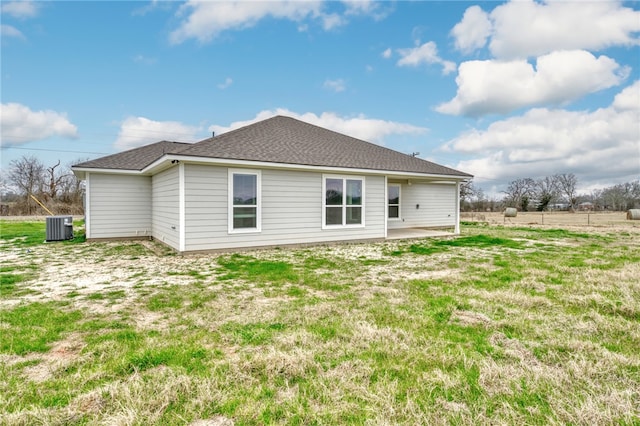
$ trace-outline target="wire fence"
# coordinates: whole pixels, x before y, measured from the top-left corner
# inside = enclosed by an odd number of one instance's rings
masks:
[[[517,225],[571,226],[604,227],[630,227],[628,228],[640,227],[640,220],[627,220],[626,212],[520,212],[514,217],[505,217],[504,213],[496,212],[465,212],[461,214],[461,220],[471,222],[480,222],[492,224]]]

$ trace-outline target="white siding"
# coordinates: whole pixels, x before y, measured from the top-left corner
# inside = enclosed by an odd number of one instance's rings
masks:
[[[436,227],[455,226],[456,222],[456,184],[430,184],[426,183],[412,182],[412,185],[403,183],[401,187],[401,220],[388,221],[388,229],[394,229],[416,227]],[[419,204],[419,208],[415,207]]]
[[[89,239],[103,238],[141,237],[151,235],[151,177],[91,173],[88,182],[90,186],[88,204],[89,202]]]
[[[186,165],[185,175],[186,227],[186,251],[258,246],[320,242],[374,238],[384,238],[385,204],[385,179],[381,176],[367,176],[365,183],[365,228],[322,230],[322,174],[313,172],[272,170],[262,170],[262,231],[258,233],[236,234],[228,234],[227,187],[227,168],[210,166]]]
[[[179,184],[178,167],[174,167],[152,176],[152,234],[154,238],[178,250],[179,248],[179,234],[180,230],[179,215]]]

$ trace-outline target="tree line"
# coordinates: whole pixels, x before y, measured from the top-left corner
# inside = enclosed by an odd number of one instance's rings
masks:
[[[640,208],[640,180],[619,184],[585,193],[578,193],[578,178],[572,173],[567,174],[557,174],[538,179],[528,178],[521,178],[511,181],[503,192],[502,198],[488,199],[481,188],[475,186],[472,181],[461,186],[461,205],[463,210],[470,211],[499,211],[507,207],[514,207],[521,211],[538,211],[561,210],[574,211],[578,210],[601,211],[624,211],[634,208]]]
[[[507,207],[514,207],[522,211],[574,210],[623,211],[634,208],[640,208],[640,180],[619,184],[587,193],[577,193],[578,180],[573,173],[548,176],[539,179],[521,178],[511,181],[503,193],[503,198],[488,198],[482,189],[474,185],[473,180],[461,185],[461,209],[465,211],[500,211]],[[35,156],[24,156],[19,159],[11,161],[9,168],[0,174],[0,215],[33,215],[46,213],[31,196],[36,198],[55,214],[83,214],[84,183],[75,177],[69,165],[63,166],[59,160],[54,164],[46,165]],[[85,161],[80,159],[73,163]]]
[[[59,159],[55,164],[46,165],[40,160],[33,156],[24,156],[19,159],[11,161],[8,169],[3,171],[0,177],[0,193],[1,197],[0,210],[0,215],[35,215],[48,213],[32,198],[34,197],[55,214],[83,214],[83,207],[84,185],[71,171],[71,165],[62,165]]]

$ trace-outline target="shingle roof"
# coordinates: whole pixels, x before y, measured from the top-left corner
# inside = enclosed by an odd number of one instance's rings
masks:
[[[141,170],[157,160],[165,154],[175,154],[193,144],[167,141],[161,141],[155,143],[126,151],[77,164],[72,167],[77,168],[93,168],[108,169],[131,170]]]
[[[183,156],[239,160],[327,167],[379,170],[394,172],[410,172],[439,175],[471,177],[471,175],[336,132],[288,117],[277,116],[192,144],[182,144],[163,142],[80,164],[74,167],[127,169],[141,170],[162,156],[161,149],[171,149],[173,152],[163,152]]]

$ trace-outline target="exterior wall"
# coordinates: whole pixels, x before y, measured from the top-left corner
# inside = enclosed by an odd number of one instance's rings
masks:
[[[228,169],[224,167],[185,164],[185,206],[186,240],[185,251],[247,247],[271,245],[296,244],[372,238],[385,238],[385,180],[383,176],[365,176],[365,228],[322,229],[322,173],[262,169],[262,230],[258,233],[229,234],[228,229],[227,191],[228,185]]]
[[[457,203],[457,190],[455,184],[439,184],[412,182],[412,185],[408,185],[405,181],[401,186],[401,197],[400,201],[401,211],[399,220],[388,220],[388,229],[396,229],[416,227],[442,227],[455,226],[457,215],[456,209]],[[419,204],[419,208],[415,207]]]
[[[152,234],[154,238],[172,247],[179,251],[179,234],[180,230],[179,215],[179,184],[178,167],[174,167],[157,174],[152,177],[152,195],[151,199],[152,211],[151,219],[152,225]]]
[[[88,232],[87,239],[108,238],[142,237],[151,235],[151,178],[144,176],[136,176],[90,173],[87,179],[88,191],[87,207]]]

